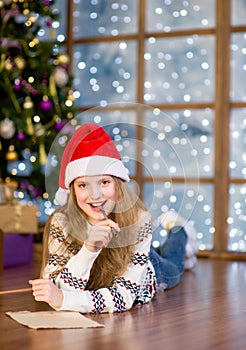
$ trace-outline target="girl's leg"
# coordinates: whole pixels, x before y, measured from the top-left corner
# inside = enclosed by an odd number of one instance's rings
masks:
[[[183,227],[181,226],[174,226],[169,232],[168,237],[164,244],[160,247],[160,255],[164,258],[172,262],[178,267],[179,271],[183,273],[184,268],[185,254],[185,249],[187,241],[187,234]]]
[[[181,280],[184,271],[185,253],[185,248],[187,240],[187,235],[183,227],[175,226],[170,230],[168,238],[164,244],[159,250],[159,254],[152,248],[150,254],[150,259],[154,267],[156,275],[157,281],[157,289],[168,289],[173,287],[178,284]]]
[[[195,228],[193,224],[188,220],[184,218],[176,212],[173,209],[162,214],[161,215],[158,219],[162,226],[168,231],[169,231],[171,227],[178,226],[183,226],[188,236],[188,239],[186,245],[186,252],[185,269],[191,269],[195,266],[197,262],[197,258],[196,256],[199,250],[199,246],[197,240],[197,233]]]

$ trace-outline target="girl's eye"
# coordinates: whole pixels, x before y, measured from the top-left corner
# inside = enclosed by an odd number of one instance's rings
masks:
[[[80,185],[79,183],[79,187],[84,189],[85,187],[86,189],[86,184],[85,183],[81,183]]]
[[[109,184],[110,182],[110,180],[103,180],[102,182],[102,186],[103,184],[104,186]]]

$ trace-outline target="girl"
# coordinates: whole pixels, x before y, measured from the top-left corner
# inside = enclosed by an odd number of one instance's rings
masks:
[[[46,225],[43,244],[43,262],[41,272],[41,278],[29,281],[32,286],[34,300],[47,302],[51,307],[57,310],[68,310],[86,313],[119,312],[131,309],[133,305],[149,302],[153,297],[157,289],[165,290],[174,286],[180,282],[184,271],[186,251],[189,244],[195,237],[191,226],[182,218],[175,213],[169,212],[161,218],[161,222],[169,231],[168,239],[158,252],[151,248],[151,241],[152,235],[150,215],[141,200],[130,190],[126,184],[129,180],[126,169],[112,140],[100,126],[92,124],[85,124],[76,131],[67,146],[62,157],[59,181],[59,188],[56,195],[56,200],[62,206],[51,215]],[[194,256],[197,251],[196,247],[189,251],[190,257]],[[191,234],[187,241],[190,230]]]

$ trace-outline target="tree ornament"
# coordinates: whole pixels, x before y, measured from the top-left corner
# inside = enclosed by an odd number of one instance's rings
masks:
[[[29,17],[27,21],[27,22],[31,22],[31,24],[33,24],[37,22],[39,18],[39,14],[34,12],[30,13]]]
[[[17,139],[20,141],[21,141],[25,140],[26,136],[25,133],[24,133],[21,131],[19,131],[17,135]]]
[[[68,76],[67,72],[64,68],[57,66],[54,70],[54,78],[56,83],[58,87],[62,87],[66,85],[68,81]]]
[[[14,62],[17,68],[22,71],[26,66],[26,62],[24,58],[20,56],[18,56],[14,58]]]
[[[70,60],[68,55],[64,53],[62,53],[57,56],[57,61],[59,65],[68,65]]]
[[[59,131],[65,126],[66,122],[64,120],[58,119],[57,119],[54,127],[55,127],[56,130]]]
[[[5,157],[8,162],[10,162],[18,160],[18,154],[15,150],[15,147],[12,145],[10,145]]]
[[[27,116],[26,121],[26,131],[27,135],[31,136],[34,135],[34,127],[32,122],[32,118],[29,116]]]
[[[49,100],[48,96],[45,95],[40,103],[40,108],[45,111],[47,111],[51,109],[52,108],[52,104],[51,100]]]
[[[8,118],[6,118],[0,122],[0,136],[4,138],[5,139],[11,139],[14,135],[16,131],[15,125],[13,121]]]
[[[52,2],[51,0],[44,0],[43,2],[44,6],[50,6]]]
[[[47,161],[47,157],[45,149],[45,146],[43,142],[40,142],[39,149],[39,161],[41,165],[45,165]]]
[[[51,38],[55,38],[56,36],[56,30],[52,27],[50,25],[49,34],[50,39]]]
[[[35,134],[37,137],[40,137],[44,135],[45,134],[45,130],[44,126],[40,123],[39,123],[34,126]]]
[[[25,99],[25,102],[23,104],[24,109],[32,109],[33,107],[33,103],[30,97],[28,95]]]
[[[21,86],[22,87],[20,79],[15,79],[14,86],[13,84],[13,89],[17,91],[21,90]]]
[[[13,65],[12,61],[10,59],[6,59],[5,64],[5,69],[8,71],[12,71]]]
[[[34,135],[34,129],[32,121],[33,103],[30,97],[28,95],[25,99],[24,104],[23,102],[23,107],[25,111],[26,119],[26,134],[30,136]]]

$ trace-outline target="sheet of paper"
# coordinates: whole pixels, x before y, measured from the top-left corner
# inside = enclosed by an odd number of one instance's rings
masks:
[[[100,327],[104,327],[104,325],[98,323],[84,316],[78,312],[60,311],[37,311],[39,312],[21,311],[13,312],[9,311],[11,312],[6,312],[6,314],[19,323],[30,328],[36,329],[45,328],[79,328]]]

